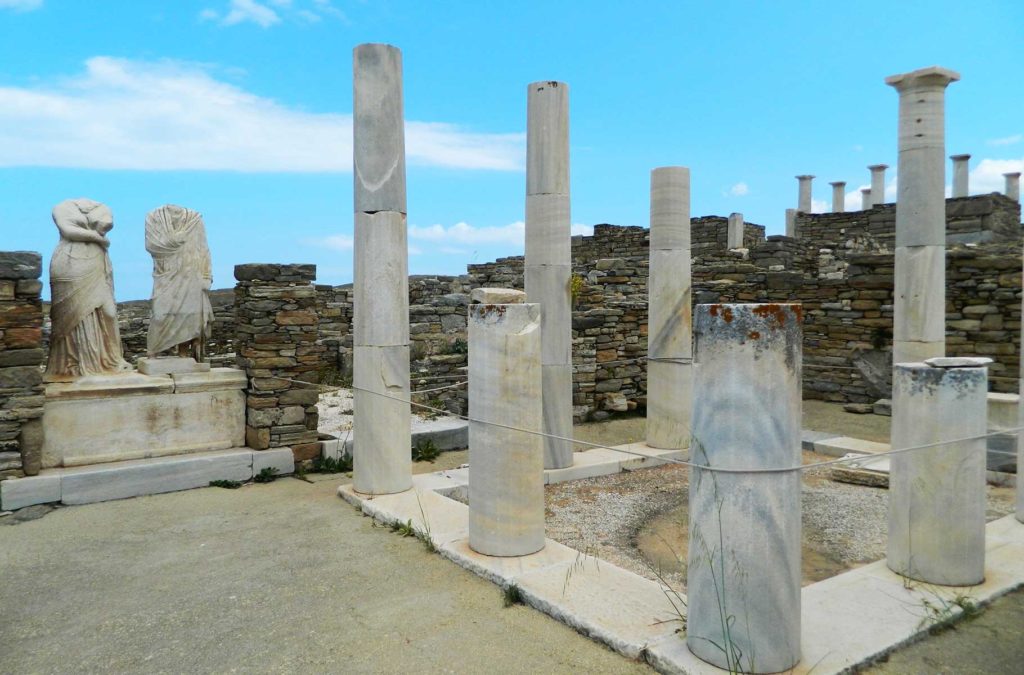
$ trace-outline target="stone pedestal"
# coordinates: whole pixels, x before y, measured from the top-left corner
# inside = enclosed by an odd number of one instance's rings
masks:
[[[647,418],[646,437],[648,445],[656,448],[677,449],[686,447],[689,441],[692,404],[692,310],[689,168],[684,167],[662,167],[651,171],[650,242],[650,268],[648,286],[648,321]],[[742,245],[742,216],[740,216],[740,245]],[[730,217],[730,238],[733,225]]]
[[[206,362],[198,362],[191,358],[173,357],[143,357],[138,359],[137,366],[139,374],[155,376],[179,373],[197,373],[210,371],[210,364]]]
[[[1005,186],[1004,191],[1006,196],[1015,201],[1020,201],[1020,182],[1021,172],[1010,172],[1003,174],[1005,181]]]
[[[969,196],[969,167],[968,163],[971,156],[969,153],[949,156],[953,163],[953,176],[952,197],[957,198]]]
[[[217,368],[204,373],[177,373],[173,375],[150,376],[134,373],[119,375],[86,376],[70,383],[52,383],[46,386],[42,468],[65,467],[184,454],[245,446],[247,377],[243,371],[227,368]]]
[[[527,154],[524,283],[529,301],[540,305],[542,328],[543,429],[546,434],[569,439],[572,434],[571,311],[570,281],[571,277],[570,226],[568,85],[562,82],[542,81],[528,85],[527,108]],[[572,442],[549,437],[545,439],[544,467],[550,469],[563,468],[573,465]]]
[[[390,44],[361,44],[355,48],[353,58],[354,84],[353,104],[355,237],[354,256],[353,343],[354,360],[353,488],[364,494],[390,494],[411,488],[411,419],[409,365],[408,251],[407,247],[405,154],[401,51]]]
[[[734,474],[693,467],[690,480],[690,524],[687,581],[688,612],[687,645],[696,656],[723,669],[769,673],[787,670],[800,660],[801,519],[799,470],[752,474],[743,470],[800,467],[801,375],[802,338],[800,305],[727,304],[697,306],[694,327],[696,341],[695,398],[690,458],[699,465],[741,471]]]
[[[795,177],[798,181],[798,205],[797,209],[799,212],[812,213],[812,182],[815,176],[811,175],[801,175]]]
[[[895,286],[893,348],[893,363],[916,362],[945,355],[945,257],[946,231],[944,125],[944,93],[949,83],[959,79],[958,73],[937,67],[930,67],[916,71],[887,78],[885,82],[899,91],[899,157],[895,233]],[[875,178],[884,171],[884,164],[872,168],[872,197],[877,204],[884,188],[884,178]]]
[[[536,304],[477,304],[469,306],[469,395],[472,405],[469,433],[469,460],[471,471],[469,486],[469,545],[477,553],[494,556],[523,556],[542,550],[545,541],[544,520],[545,510],[542,424],[541,328],[540,307]],[[536,434],[525,433],[505,427],[530,430]]]
[[[742,214],[733,212],[729,216],[727,222],[727,249],[732,249],[743,248],[744,219]]]
[[[984,559],[986,442],[984,437],[892,455],[889,485],[890,496],[887,564],[894,572],[916,580],[943,585],[968,586],[984,581]],[[960,438],[983,436],[986,432],[987,410],[987,366],[991,359],[940,359],[922,363],[900,363],[894,368],[892,448],[896,450]]]
[[[871,173],[871,186],[870,190],[871,202],[871,206],[880,205],[885,203],[885,172],[888,167],[886,164],[875,164],[867,167]]]
[[[832,187],[832,213],[840,213],[845,212],[845,191],[846,181],[837,181],[829,183]]]

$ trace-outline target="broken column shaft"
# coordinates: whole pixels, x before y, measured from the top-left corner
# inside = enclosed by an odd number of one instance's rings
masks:
[[[799,181],[798,192],[798,205],[797,209],[799,212],[812,213],[812,181],[815,176],[811,175],[801,175],[795,177]]]
[[[894,370],[892,447],[895,451],[954,439],[978,437],[970,440],[892,454],[890,471],[887,564],[895,573],[924,582],[947,585],[975,585],[984,580],[986,494],[985,490],[986,448],[987,396],[987,358],[937,358],[924,363],[898,363]],[[964,365],[940,367],[944,363],[958,363]]]
[[[469,424],[469,463],[472,468],[469,484],[469,545],[477,553],[494,556],[519,556],[534,553],[543,548],[545,540],[544,519],[545,514],[542,421],[541,331],[540,306],[536,304],[474,304],[469,307],[468,329],[469,349],[469,398],[472,402],[471,420]]]
[[[529,301],[541,305],[544,433],[562,438],[572,438],[571,305],[571,234],[570,217],[568,85],[562,82],[544,81],[528,85],[527,124],[527,181],[525,235],[525,288]],[[549,437],[545,441],[544,467],[549,469],[570,467],[573,462],[572,442]]]
[[[354,49],[354,97],[353,104],[355,239],[354,250],[353,349],[354,419],[353,488],[364,494],[385,494],[403,491],[411,487],[408,279],[404,128],[402,93],[402,61],[400,49],[385,44],[361,44]]]
[[[694,407],[690,459],[698,465],[691,468],[689,501],[690,517],[687,583],[688,607],[687,646],[699,658],[732,671],[778,672],[788,670],[800,660],[801,573],[800,450],[802,332],[800,305],[786,304],[697,305],[694,324],[697,361],[694,370]],[[715,645],[728,645],[726,652]]]
[[[1015,201],[1020,202],[1020,182],[1021,172],[1010,172],[1003,174],[1005,181],[1004,191],[1006,196]]]
[[[690,218],[690,186],[689,169],[684,167],[662,167],[651,171],[650,222],[650,259],[648,307],[647,425],[646,434],[647,444],[654,448],[677,449],[686,447],[689,441],[692,400],[692,336]]]
[[[937,67],[931,67],[890,77],[885,81],[899,91],[899,116],[898,135],[899,157],[895,229],[895,282],[893,363],[919,362],[932,357],[944,356],[945,347],[945,263],[946,221],[945,210],[944,93],[949,83],[960,79],[955,72]]]
[[[861,210],[867,210],[872,208],[871,189],[869,188],[863,188],[860,190],[861,194]]]
[[[968,163],[971,156],[969,153],[949,156],[953,163],[953,176],[952,197],[957,198],[969,196],[969,168]]]
[[[846,181],[837,181],[829,183],[832,187],[832,213],[840,213],[845,212],[845,191]]]
[[[885,203],[885,172],[889,165],[885,164],[872,165],[867,167],[871,173],[871,206],[880,205]]]
[[[743,248],[744,221],[742,213],[733,213],[729,215],[727,222],[727,248],[731,250],[739,248]]]

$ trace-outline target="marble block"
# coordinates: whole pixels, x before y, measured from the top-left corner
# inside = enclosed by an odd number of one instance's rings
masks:
[[[405,215],[394,211],[384,211],[376,213],[355,213],[355,246],[353,302],[353,340],[355,345],[396,346],[409,345],[408,278],[407,230]]]
[[[193,358],[171,357],[143,357],[138,360],[137,367],[140,374],[153,376],[162,375],[169,375],[177,373],[202,373],[210,371],[210,364],[206,362],[196,362]]]
[[[357,492],[374,495],[402,492],[411,487],[411,425],[409,345],[380,347],[355,345],[353,372],[355,418],[353,428],[353,486]]]
[[[402,75],[402,53],[394,46],[383,44],[360,44],[353,50],[353,113],[354,205],[356,212],[369,213],[381,211],[407,212]]]
[[[230,375],[218,372],[188,374],[190,385],[178,393],[170,376],[154,377],[140,375],[86,377],[73,383],[51,384],[47,386],[43,420],[44,436],[42,455],[43,468],[75,466],[131,459],[148,458],[245,446],[245,377],[232,369],[217,369],[230,371]]]
[[[679,449],[687,447],[690,439],[693,398],[693,379],[692,364],[675,362],[654,363],[649,361],[647,383],[647,407],[646,440],[649,447],[663,449]]]
[[[554,81],[541,81],[528,84],[527,99],[527,195],[548,194],[569,195],[569,120],[568,109],[569,87],[566,83]]]
[[[571,265],[571,238],[570,199],[568,194],[539,194],[527,196],[526,203],[525,238],[525,262],[526,266],[541,265]]]
[[[657,168],[651,171],[650,200],[650,251],[691,249],[690,214],[690,171],[688,167],[674,166]]]
[[[232,388],[247,389],[248,380],[245,371],[233,368],[212,368],[206,373],[177,373],[172,375],[172,380],[174,384],[174,392],[178,394]]]
[[[698,465],[740,471],[734,474],[693,467],[690,480],[690,519],[687,579],[688,608],[687,647],[698,657],[723,669],[730,666],[725,654],[714,645],[731,645],[743,656],[739,665],[743,670],[767,673],[788,670],[800,660],[801,606],[801,523],[799,470],[755,474],[743,470],[798,468],[801,463],[801,379],[802,331],[799,305],[718,304],[697,306],[694,329],[698,361],[694,369],[694,406],[690,459]]]
[[[984,437],[891,455],[890,461],[887,565],[894,572],[913,579],[936,584],[962,586],[978,584],[984,580],[986,490],[985,486],[986,444]],[[900,363],[894,367],[892,445],[895,450],[985,434],[987,423],[987,366],[938,368],[922,363]]]
[[[945,246],[920,246],[916,247],[897,247],[895,253],[895,279],[893,335],[895,341],[944,342],[945,336],[946,303],[945,282]]]
[[[691,253],[689,249],[674,250],[650,250],[648,342],[648,354],[657,357],[692,357]]]
[[[486,287],[472,289],[470,296],[471,302],[478,304],[521,304],[526,302],[526,292],[514,289]]]
[[[529,303],[540,303],[542,319],[542,363],[546,365],[567,364],[571,362],[571,292],[569,287],[572,271],[570,265],[553,265],[537,266],[527,265],[524,271],[525,289]]]
[[[559,364],[553,365],[543,364],[542,369],[543,403],[543,432],[564,439],[571,439],[573,432],[572,401],[572,366],[568,364]],[[560,469],[573,465],[573,442],[552,438],[544,438],[544,469]]]
[[[492,556],[522,556],[540,551],[545,545],[544,517],[545,513],[542,423],[540,306],[536,304],[474,305],[469,308],[469,395],[473,408],[469,429],[469,461],[472,471],[469,483],[469,545],[476,552]],[[514,429],[532,430],[537,434],[525,433]]]

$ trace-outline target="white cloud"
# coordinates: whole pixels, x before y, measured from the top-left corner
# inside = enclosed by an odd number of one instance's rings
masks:
[[[440,253],[444,254],[453,255],[465,255],[469,253],[469,250],[453,247],[446,246],[442,246],[437,249]]]
[[[1013,135],[1001,138],[987,140],[985,144],[992,146],[1004,146],[1016,144],[1024,140],[1024,134],[1015,134]]]
[[[423,255],[423,250],[416,246],[409,243],[408,248],[408,254],[412,256]]]
[[[219,17],[219,13],[215,10],[211,8],[205,8],[199,12],[199,19],[202,21],[216,21]]]
[[[423,227],[414,225],[409,227],[409,238],[422,241],[437,242],[444,242],[448,244],[476,245],[483,244],[500,244],[524,246],[525,224],[522,220],[507,225],[501,226],[475,227],[464,222],[459,222],[447,228],[439,224]]]
[[[744,196],[749,193],[749,189],[748,185],[744,182],[739,182],[731,187],[729,192],[733,196]]]
[[[580,235],[585,236],[592,236],[594,230],[593,226],[589,225],[581,224],[572,224],[571,229],[571,235],[574,236]]]
[[[24,12],[32,11],[41,8],[43,4],[43,0],[0,0],[0,9],[10,9],[15,11]]]
[[[280,17],[274,10],[253,0],[231,0],[230,9],[222,21],[223,25],[230,26],[247,22],[251,22],[265,28],[280,22]]]
[[[812,213],[825,213],[830,211],[830,207],[829,204],[822,200],[812,199]]]
[[[983,194],[993,192],[1003,193],[1005,186],[1005,177],[1001,174],[1013,172],[1024,172],[1024,157],[1017,159],[998,160],[994,159],[983,159],[969,174],[969,188],[970,194]]]
[[[867,184],[859,186],[855,189],[845,194],[844,205],[846,211],[857,211],[861,210],[862,200],[861,189],[869,189],[871,185]]]
[[[208,67],[172,61],[143,62],[99,56],[87,59],[85,73],[47,85],[31,87],[0,87],[0,166],[52,166],[70,168],[157,170],[229,170],[253,172],[350,172],[352,160],[352,122],[350,114],[308,112],[250,93],[235,85],[213,78]],[[408,121],[405,128],[409,164],[468,169],[521,170],[525,159],[523,133],[493,134],[469,132],[451,123]]]
[[[321,238],[305,240],[303,243],[313,246],[322,247],[337,251],[351,251],[354,247],[354,240],[350,235],[342,234],[338,234]]]

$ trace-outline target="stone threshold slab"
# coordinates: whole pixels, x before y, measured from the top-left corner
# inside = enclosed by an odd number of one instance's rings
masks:
[[[290,447],[257,450],[238,448],[148,459],[130,460],[78,467],[45,469],[35,476],[0,481],[0,509],[11,510],[42,503],[59,502],[70,505],[91,503],[205,487],[213,480],[248,481],[265,468],[275,468],[280,475],[294,473],[294,458]]]
[[[372,497],[354,492],[349,484],[338,488],[339,496],[382,523],[411,523],[420,536],[428,538],[441,555],[503,588],[515,585],[525,603],[630,658],[645,660],[661,673],[707,674],[726,672],[696,658],[686,647],[674,605],[685,606],[685,597],[661,585],[547,538],[544,550],[528,556],[504,558],[480,555],[468,547],[468,506],[439,495],[436,491],[450,489],[458,483],[444,472],[413,476],[414,488],[403,493]],[[954,617],[962,611],[953,601],[963,597],[981,606],[1024,585],[1024,525],[1010,515],[986,525],[986,581],[970,588],[952,588],[907,581],[888,570],[883,560],[808,586],[802,589],[802,659],[792,673],[841,673],[871,662],[929,632],[927,605],[948,607],[944,618]]]

